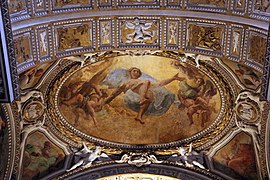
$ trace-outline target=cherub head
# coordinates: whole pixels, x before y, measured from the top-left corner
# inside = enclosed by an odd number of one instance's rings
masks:
[[[186,150],[182,147],[181,146],[178,150],[181,156],[184,156],[186,154]]]
[[[96,154],[100,154],[102,150],[103,149],[99,146],[96,146],[95,150]]]
[[[136,17],[134,20],[134,24],[136,25],[139,25],[140,24],[140,20]]]

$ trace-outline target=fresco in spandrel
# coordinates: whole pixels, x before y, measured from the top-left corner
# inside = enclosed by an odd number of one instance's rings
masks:
[[[236,76],[240,81],[243,84],[248,88],[253,90],[257,90],[260,86],[262,83],[262,78],[261,80],[262,75],[263,74],[259,72],[248,66],[243,64],[230,61],[226,61],[226,64],[232,69]]]
[[[100,32],[101,36],[100,43],[102,45],[111,45],[112,41],[111,43],[112,39],[112,33],[111,35],[112,31],[111,22],[110,20],[102,20],[104,21],[100,21]]]
[[[59,91],[58,103],[60,111],[67,121],[76,128],[89,135],[105,140],[116,142],[132,144],[143,144],[164,143],[179,140],[190,136],[200,131],[210,125],[217,116],[221,105],[219,92],[213,82],[208,77],[191,66],[171,59],[153,56],[144,56],[140,57],[130,56],[120,56],[96,63],[85,67],[74,74],[64,82]]]
[[[45,135],[40,132],[35,132],[27,138],[24,149],[24,155],[22,165],[22,175],[21,179],[25,180],[34,179],[39,179],[42,177],[46,176],[46,175],[62,168],[63,168],[64,159],[65,155],[63,151],[48,139]]]
[[[8,151],[9,149],[7,143],[8,145],[8,131],[6,119],[5,119],[3,111],[1,107],[0,108],[0,153],[0,179],[4,179],[5,172],[7,165]]]
[[[215,168],[219,170],[228,175],[237,179],[247,179],[254,180],[258,179],[256,171],[256,167],[255,154],[253,145],[251,137],[244,133],[239,133],[241,134],[236,135],[231,141],[215,154],[214,158],[213,156]]]
[[[41,64],[34,67],[19,74],[19,78],[20,88],[23,90],[29,88],[34,87],[40,79],[52,64],[52,62],[48,62],[48,63]]]

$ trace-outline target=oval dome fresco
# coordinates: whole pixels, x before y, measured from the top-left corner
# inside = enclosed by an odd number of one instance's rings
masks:
[[[134,145],[157,144],[167,143],[182,140],[202,131],[211,125],[218,117],[222,106],[221,89],[218,88],[216,80],[210,76],[205,70],[201,70],[193,65],[164,57],[146,55],[148,56],[119,56],[110,58],[91,64],[72,72],[63,79],[60,84],[56,94],[56,104],[57,110],[63,121],[85,135],[91,137],[109,142]]]

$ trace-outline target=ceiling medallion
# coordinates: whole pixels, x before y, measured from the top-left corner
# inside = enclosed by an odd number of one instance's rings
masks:
[[[254,99],[254,95],[251,94],[253,93],[247,92],[243,92],[241,93],[240,93],[236,101],[235,111],[238,118],[239,119],[244,122],[252,125],[258,123],[259,120],[261,116],[261,112],[259,104],[258,105],[259,100],[255,99],[258,101],[252,100]]]
[[[97,145],[102,146],[104,152],[110,154],[119,153],[125,149],[133,150],[154,149],[160,154],[165,153],[162,149],[172,153],[177,151],[177,146],[187,146],[191,141],[195,149],[211,142],[216,142],[229,123],[231,115],[231,110],[235,91],[229,81],[215,61],[208,58],[207,61],[200,60],[200,66],[194,62],[194,56],[181,53],[156,51],[156,52],[147,51],[143,52],[139,51],[113,51],[91,56],[90,62],[85,62],[83,67],[75,63],[60,70],[57,76],[49,88],[47,106],[50,122],[64,139],[77,144],[84,142],[90,147]],[[219,84],[227,84],[223,87]],[[180,61],[184,58],[185,62]]]

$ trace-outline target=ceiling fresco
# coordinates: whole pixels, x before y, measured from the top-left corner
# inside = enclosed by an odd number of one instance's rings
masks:
[[[26,180],[31,179],[39,179],[43,177],[41,176],[45,176],[57,170],[63,168],[64,163],[65,155],[64,151],[62,150],[50,141],[43,133],[39,132],[34,132],[26,139],[23,158],[23,162],[21,172],[22,170],[21,178]]]
[[[170,59],[153,56],[134,57],[132,56],[122,56],[105,60],[105,62],[94,64],[76,72],[66,79],[60,85],[61,88],[57,91],[59,111],[68,122],[87,134],[96,137],[110,141],[131,144],[156,144],[170,142],[186,138],[199,132],[211,124],[217,117],[221,108],[224,104],[221,99],[219,91],[223,91],[217,88],[216,82],[212,80],[205,74],[194,68],[186,66],[176,61]],[[191,128],[195,127],[190,130],[181,132],[181,129]],[[170,133],[167,129],[171,129]]]
[[[26,72],[22,72],[19,76],[20,89],[23,90],[34,87],[38,82],[40,79],[44,74],[50,67],[52,64],[52,62],[47,62],[42,64],[41,64],[25,71]]]
[[[22,0],[7,0],[0,3],[9,9],[16,67],[19,75],[20,99],[12,103],[0,104],[0,157],[0,179],[69,179],[112,180],[203,179],[268,179],[270,174],[269,125],[270,104],[262,93],[266,88],[265,76],[269,75],[269,58],[265,54],[269,53],[269,2],[265,0],[120,0]]]
[[[257,175],[256,165],[255,158],[255,153],[251,137],[244,133],[241,133],[236,136],[224,147],[214,155],[214,163],[217,169],[223,170],[226,174],[232,176],[237,179],[241,178],[241,176],[247,179],[256,179]],[[219,167],[219,164],[222,164],[223,166]],[[224,166],[226,167],[227,167],[225,171]],[[230,154],[227,153],[230,152]]]
[[[51,129],[49,137],[57,137],[66,144],[70,144],[72,149],[63,153],[68,154],[76,149],[81,153],[90,149],[94,152],[103,152],[103,156],[96,156],[90,162],[97,166],[105,162],[112,163],[128,163],[140,167],[144,164],[172,162],[181,165],[181,160],[176,159],[182,152],[191,149],[211,149],[209,159],[204,159],[202,155],[198,155],[197,159],[204,166],[191,165],[197,168],[201,167],[213,169],[215,173],[229,177],[251,177],[258,176],[261,166],[255,159],[259,154],[258,137],[255,129],[263,120],[261,114],[269,110],[259,108],[264,106],[266,102],[261,102],[256,95],[249,94],[236,97],[240,90],[249,87],[259,91],[256,72],[250,73],[250,69],[243,65],[201,55],[200,61],[196,62],[196,54],[148,51],[111,51],[106,53],[84,54],[93,58],[80,63],[74,61],[82,57],[68,57],[60,62],[54,63],[50,68],[53,73],[45,72],[43,85],[33,85],[33,89],[39,86],[41,91],[31,91],[23,95],[25,100],[21,101],[23,124],[23,135],[22,146],[26,153],[29,142],[35,142],[36,136],[30,136],[37,130]],[[47,168],[41,171],[53,174],[62,174],[65,166],[71,172],[59,178],[73,175],[75,167],[80,167],[80,171],[86,170],[89,166],[80,166],[76,158],[80,158],[80,153],[74,153],[74,160],[66,159],[64,168],[54,169],[55,164],[49,164]],[[154,151],[145,154],[128,152],[134,148],[142,151],[148,149]],[[234,103],[233,98],[237,104],[233,113],[230,109]],[[230,79],[227,73],[239,73]],[[238,166],[245,161],[247,167]],[[227,84],[227,89],[223,88],[220,84]],[[81,141],[84,145],[81,149],[78,145]],[[230,129],[235,129],[235,133],[231,134]],[[239,119],[234,127],[235,118]],[[221,140],[227,135],[226,142]],[[71,161],[75,166],[66,164]],[[222,146],[218,145],[219,141],[223,142]],[[50,141],[44,137],[44,142]],[[212,145],[218,146],[212,150]],[[258,166],[248,166],[254,163]],[[100,149],[95,144],[101,145]],[[240,133],[242,129],[246,133]],[[196,150],[191,150],[195,154]]]
[[[8,168],[5,166],[7,166],[5,162],[8,160],[8,148],[5,148],[5,144],[7,144],[8,139],[7,124],[2,107],[1,106],[0,113],[0,147],[1,153],[2,151],[0,158],[1,156],[0,167],[0,173],[1,171],[0,177],[3,179],[5,175],[4,173],[6,168]]]

